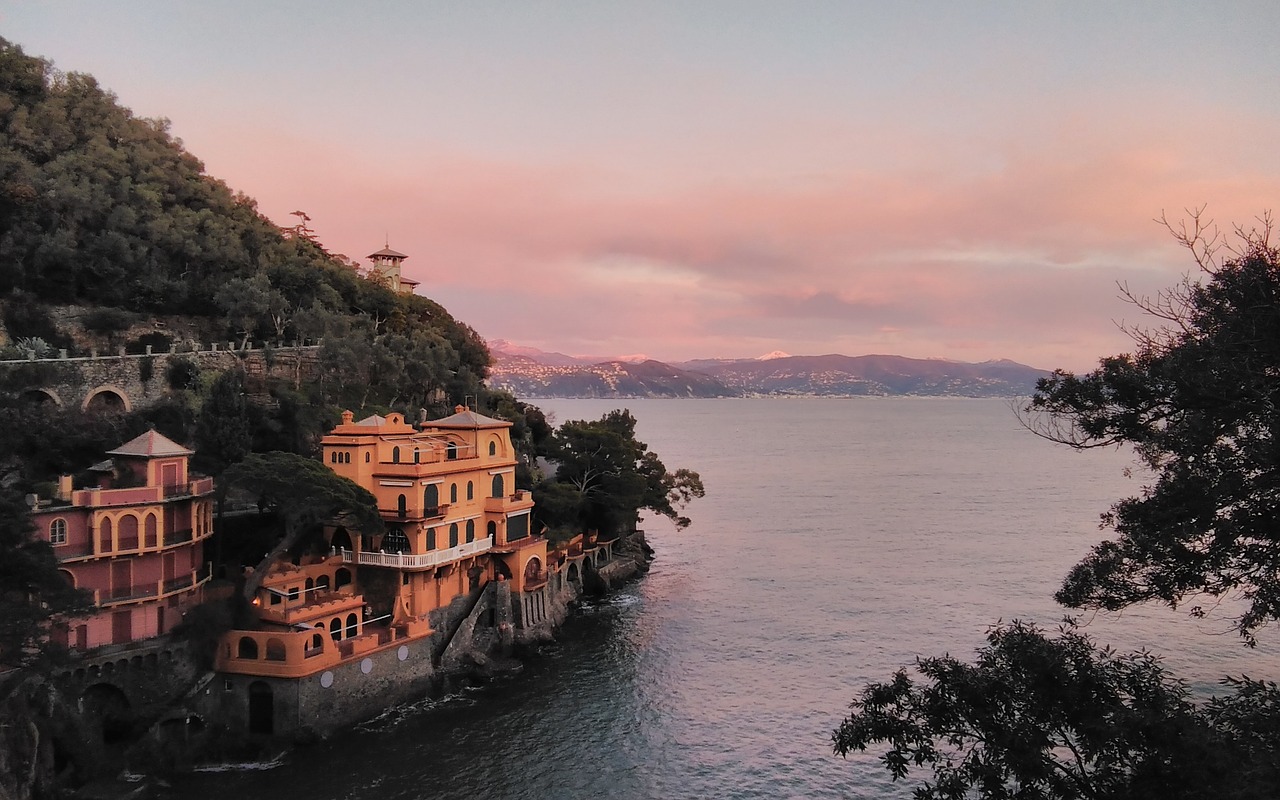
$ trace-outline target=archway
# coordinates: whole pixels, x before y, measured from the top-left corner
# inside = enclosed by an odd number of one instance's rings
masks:
[[[81,405],[82,411],[94,413],[109,413],[132,412],[132,405],[128,397],[123,391],[116,387],[108,385],[102,385],[89,391]]]
[[[114,685],[103,683],[97,683],[86,688],[80,699],[80,708],[86,718],[96,724],[101,735],[103,743],[109,745],[124,742],[131,738],[131,732],[133,717],[129,701],[123,691]]]
[[[581,579],[579,570],[576,563],[571,563],[566,573],[568,581],[577,589],[581,590]]]
[[[43,388],[34,388],[23,391],[20,397],[20,401],[25,404],[34,405],[42,405],[47,403],[51,403],[56,406],[61,407],[62,403],[60,398],[54,390]]]
[[[336,549],[349,551],[353,549],[351,539],[346,529],[342,527],[337,527],[334,532],[331,541],[331,546]]]

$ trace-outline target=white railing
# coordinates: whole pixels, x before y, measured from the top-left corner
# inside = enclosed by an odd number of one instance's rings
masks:
[[[362,565],[381,566],[404,569],[416,569],[433,567],[472,555],[489,551],[493,545],[493,536],[489,536],[448,549],[431,551],[421,554],[403,553],[365,552],[354,553],[350,550],[339,549],[344,563],[357,563]]]

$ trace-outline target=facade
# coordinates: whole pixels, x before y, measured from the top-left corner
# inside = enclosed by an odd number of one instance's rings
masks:
[[[448,418],[411,425],[398,413],[355,421],[351,412],[322,440],[323,460],[336,473],[365,487],[376,497],[386,529],[377,536],[353,535],[340,526],[327,531],[329,553],[273,565],[254,600],[260,623],[257,630],[230,632],[219,647],[218,669],[224,673],[284,678],[306,678],[385,650],[424,646],[457,611],[492,581],[503,581],[510,593],[533,591],[547,585],[547,542],[530,531],[531,493],[514,489],[516,459],[509,433],[511,424],[459,408]]]
[[[367,256],[373,262],[372,273],[385,281],[394,292],[412,294],[420,283],[401,275],[401,264],[408,256],[391,249],[388,247]]]
[[[152,430],[107,453],[113,457],[91,468],[99,476],[95,487],[73,490],[71,476],[62,476],[55,499],[37,503],[31,514],[38,535],[48,539],[67,579],[75,586],[90,592],[97,610],[88,616],[67,620],[52,629],[53,639],[80,652],[108,644],[126,644],[165,634],[178,625],[187,609],[202,602],[204,585],[210,577],[202,543],[213,531],[213,479],[188,473],[188,459],[193,453]]]

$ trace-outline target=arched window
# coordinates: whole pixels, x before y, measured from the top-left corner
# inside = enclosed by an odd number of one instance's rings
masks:
[[[330,459],[331,463],[337,463],[338,459],[338,453],[334,450],[330,455]]]
[[[371,453],[369,452],[365,452],[365,463],[370,463],[371,459]]]
[[[145,519],[144,528],[144,547],[156,547],[159,545],[158,536],[158,522],[156,514],[148,514]]]
[[[351,455],[348,451],[348,453],[343,454],[343,459],[344,463],[350,463],[351,461]]]
[[[330,579],[328,575],[321,575],[316,580],[316,588],[318,592],[322,590],[327,591],[330,586]]]
[[[495,498],[500,498],[504,496],[505,489],[503,476],[499,474],[493,477],[492,484],[492,491],[491,496]]]
[[[351,574],[349,570],[344,567],[338,569],[335,574],[335,579],[334,588],[340,588],[351,583]]]
[[[474,481],[467,481],[467,500],[469,501],[474,499]]]
[[[397,508],[399,517],[403,519],[403,518],[407,517],[407,502],[405,494],[399,494],[397,502]]]
[[[304,585],[305,592],[309,595],[314,588],[314,582],[312,578],[308,577],[305,582],[305,587]]]
[[[492,537],[496,540],[497,526],[495,521],[489,521],[486,526],[487,536]]]
[[[239,640],[237,651],[237,657],[243,659],[258,659],[258,646],[256,640],[250,637],[246,636]]]
[[[466,521],[466,542],[469,543],[474,542],[475,538],[475,521],[472,519]]]
[[[450,502],[456,504],[458,501],[458,486],[456,483],[452,483],[450,489]]]
[[[489,445],[488,450],[490,456],[496,456],[496,442],[490,441]]]
[[[450,539],[449,544],[450,548],[457,547],[458,545],[458,539],[459,531],[457,523],[452,523],[450,527]]]
[[[429,551],[436,549],[436,529],[432,527],[427,529],[426,548]]]
[[[424,509],[424,516],[431,517],[438,515],[439,499],[438,487],[433,483],[424,488],[424,497],[423,501]]]
[[[392,463],[400,463],[400,450],[399,446],[394,446],[392,453]]]
[[[269,661],[282,661],[286,660],[286,649],[282,640],[273,637],[267,640],[265,648],[265,659]]]
[[[357,635],[358,631],[358,619],[356,614],[352,613],[346,617],[346,630],[345,634],[346,638],[351,638]]]
[[[50,525],[49,540],[52,545],[59,545],[66,544],[67,540],[67,524],[64,519],[59,518],[52,521]]]
[[[342,623],[340,618],[335,617],[330,621],[329,628],[330,634],[333,641],[339,641],[342,637]]]
[[[139,545],[138,534],[138,518],[132,514],[125,514],[120,519],[118,525],[118,535],[119,549],[124,550],[133,550],[137,549]]]
[[[99,552],[110,552],[114,549],[113,538],[113,528],[112,519],[103,517],[99,525]]]

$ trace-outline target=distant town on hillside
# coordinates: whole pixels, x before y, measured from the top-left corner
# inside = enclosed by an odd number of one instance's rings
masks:
[[[920,359],[889,355],[842,355],[794,356],[776,351],[754,359],[701,359],[670,364],[643,358],[582,358],[520,346],[502,339],[488,342],[494,361],[489,380],[491,386],[528,398],[628,398],[632,397],[695,398],[771,396],[934,396],[999,397],[1031,395],[1038,380],[1051,373],[1008,360],[969,363],[937,359]]]

